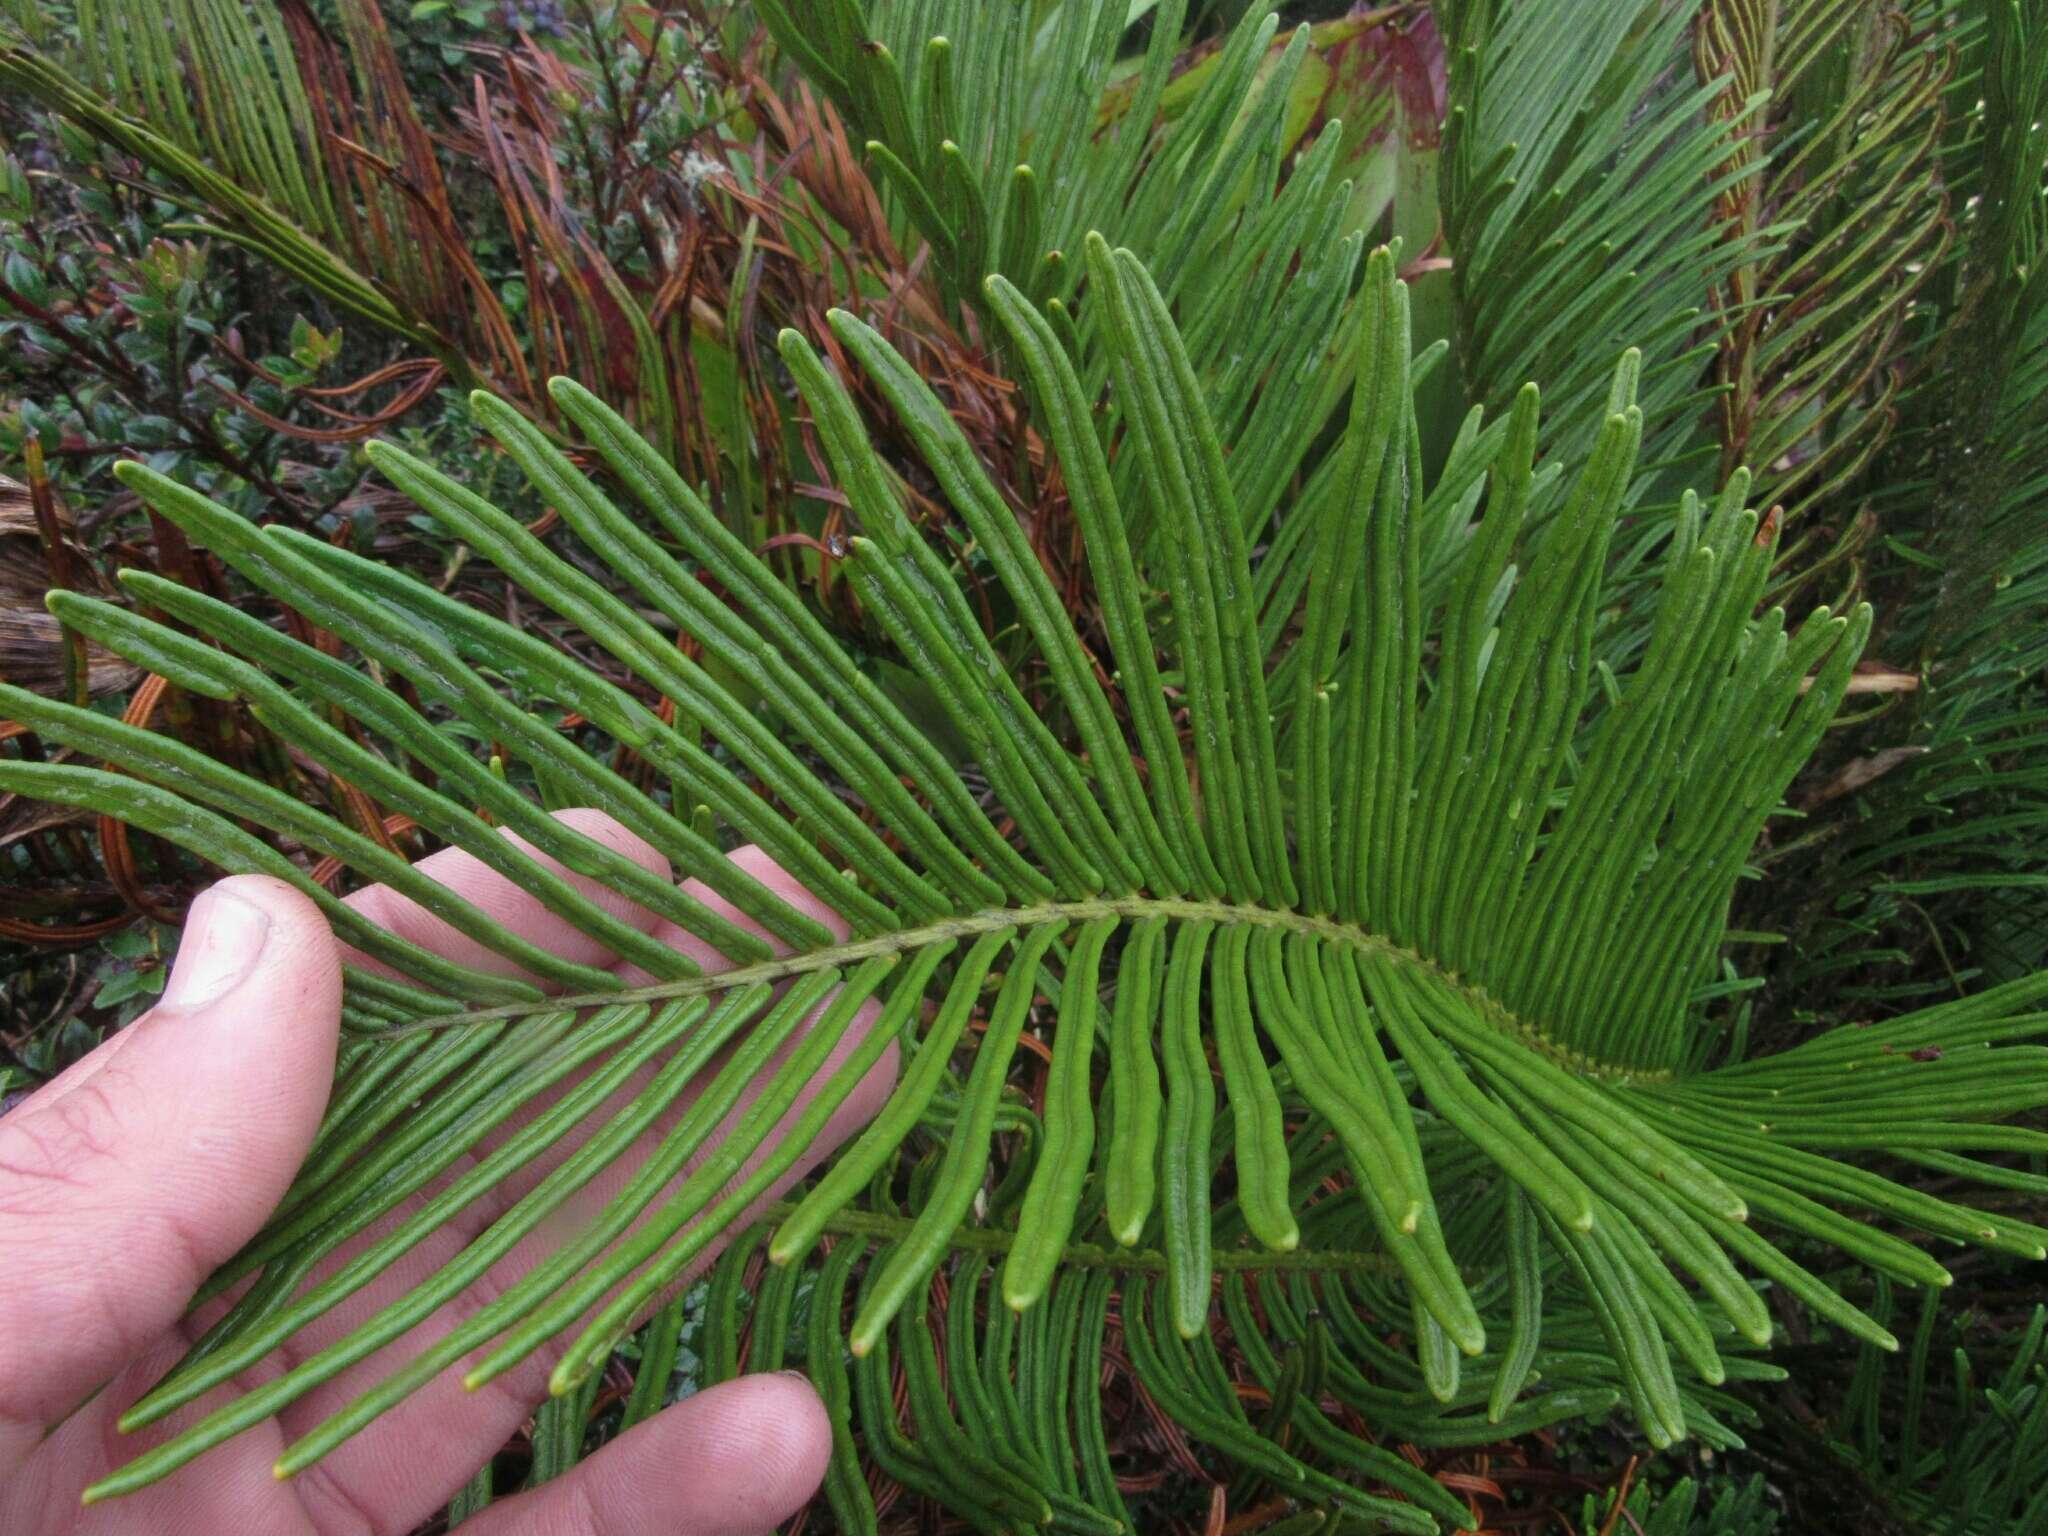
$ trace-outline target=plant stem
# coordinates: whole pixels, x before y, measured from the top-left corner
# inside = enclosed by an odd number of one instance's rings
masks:
[[[719,973],[620,992],[549,998],[542,1004],[509,1004],[433,1017],[389,1031],[392,1036],[562,1009],[698,996],[762,982],[773,982],[882,956],[906,953],[931,944],[1054,922],[1079,925],[1105,916],[1139,920],[1150,917],[1285,929],[1340,944],[1429,972],[1462,990],[1486,1018],[1530,1048],[1570,1070],[1589,1076],[1641,1083],[1670,1081],[1671,1073],[1608,1063],[1562,1044],[1518,1017],[1481,988],[1423,955],[1354,925],[1287,909],[1209,901],[1126,896],[980,910]]]

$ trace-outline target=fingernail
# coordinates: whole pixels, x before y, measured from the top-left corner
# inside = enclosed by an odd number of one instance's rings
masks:
[[[158,1008],[177,1010],[199,1007],[225,994],[250,973],[262,951],[271,925],[266,911],[229,889],[215,887],[202,894],[193,904]]]

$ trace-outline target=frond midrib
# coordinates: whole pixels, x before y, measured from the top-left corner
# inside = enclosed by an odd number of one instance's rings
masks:
[[[1395,1277],[1401,1273],[1397,1262],[1384,1252],[1344,1248],[1302,1248],[1280,1251],[1248,1246],[1211,1248],[1211,1265],[1217,1272],[1248,1274],[1283,1273],[1353,1273]],[[1168,1268],[1169,1258],[1159,1247],[1113,1246],[1070,1240],[1061,1249],[1061,1265],[1126,1274],[1160,1274]],[[848,1207],[824,1219],[823,1232],[886,1244],[908,1238],[916,1226],[914,1217]],[[1007,1255],[1017,1244],[1018,1232],[1010,1227],[962,1225],[950,1232],[945,1240],[950,1251],[996,1257]],[[770,1230],[801,1207],[801,1200],[787,1199],[766,1204],[753,1220]]]
[[[1230,902],[1131,895],[985,908],[717,973],[627,990],[552,997],[542,1004],[515,1003],[429,1018],[389,1031],[395,1035],[587,1006],[595,1007],[696,997],[761,983],[769,983],[1007,929],[1117,917],[1133,921],[1151,918],[1273,928],[1311,936],[1416,969],[1456,989],[1488,1023],[1560,1066],[1586,1077],[1621,1084],[1652,1084],[1672,1081],[1673,1072],[1608,1062],[1562,1044],[1537,1026],[1521,1018],[1482,987],[1419,952],[1355,924],[1285,908]]]

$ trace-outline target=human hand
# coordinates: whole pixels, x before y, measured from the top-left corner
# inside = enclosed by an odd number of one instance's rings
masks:
[[[308,1150],[328,1098],[339,1026],[342,960],[373,966],[338,946],[314,904],[279,880],[244,875],[222,881],[195,902],[160,1004],[0,1119],[0,1530],[12,1536],[52,1536],[58,1532],[338,1535],[408,1532],[439,1509],[545,1398],[550,1351],[470,1394],[450,1371],[312,1467],[281,1483],[270,1470],[281,1448],[533,1265],[545,1250],[536,1233],[429,1323],[161,1482],[119,1499],[81,1509],[82,1488],[225,1399],[217,1391],[152,1430],[122,1436],[115,1419],[199,1338],[226,1303],[183,1314],[198,1285],[262,1226]],[[766,1531],[806,1502],[823,1478],[831,1437],[822,1403],[800,1375],[745,1377],[701,1392],[640,1424],[563,1477],[495,1505],[463,1526],[465,1536],[589,1536]],[[468,853],[448,849],[419,867],[526,937],[583,963],[612,964],[629,985],[647,981]],[[437,1268],[474,1233],[446,1229],[291,1342],[294,1357],[320,1349]],[[349,898],[378,924],[451,958],[509,973],[513,968],[386,887]],[[897,1070],[893,1048],[834,1114],[816,1145],[762,1199],[772,1200],[879,1109]],[[664,858],[598,812],[565,811],[560,819],[666,875]],[[593,898],[717,970],[720,957],[593,883],[565,873]],[[795,905],[843,934],[843,924],[756,850],[732,856]],[[579,1196],[589,1215],[638,1160],[630,1156]],[[814,1081],[832,1073],[872,1022],[872,1004]],[[361,1247],[441,1187],[438,1180],[342,1253]],[[691,893],[743,923],[747,920],[694,884]],[[684,1106],[680,1103],[642,1143],[650,1147]],[[495,1212],[469,1210],[477,1229]]]

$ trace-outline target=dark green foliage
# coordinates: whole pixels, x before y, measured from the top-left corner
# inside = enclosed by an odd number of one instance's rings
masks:
[[[1910,1527],[1949,1536],[1995,1536],[2039,1529],[2048,1523],[2048,1365],[2043,1356],[2048,1310],[2036,1306],[2021,1324],[1999,1339],[1994,1354],[1943,1345],[1951,1323],[1931,1293],[1924,1293],[1908,1351],[1896,1360],[1863,1353],[1837,1415],[1842,1428],[1834,1447]]]
[[[1872,490],[1885,535],[1871,558],[1872,584],[1890,605],[1880,643],[1886,662],[1907,672],[1912,692],[1883,698],[1810,798],[1816,825],[1791,842],[1779,862],[1812,893],[1796,927],[1795,977],[1880,1008],[2032,972],[2048,953],[2048,912],[2040,873],[2048,864],[2048,806],[2041,773],[2048,633],[2048,521],[2041,514],[2048,417],[2048,308],[2042,304],[2044,219],[2042,106],[2048,99],[2048,14],[2040,5],[1997,4],[1959,21],[1946,164],[1972,201],[1948,259],[1930,282],[1919,372],[1905,398],[1903,426],[1881,462],[1887,474]]]

